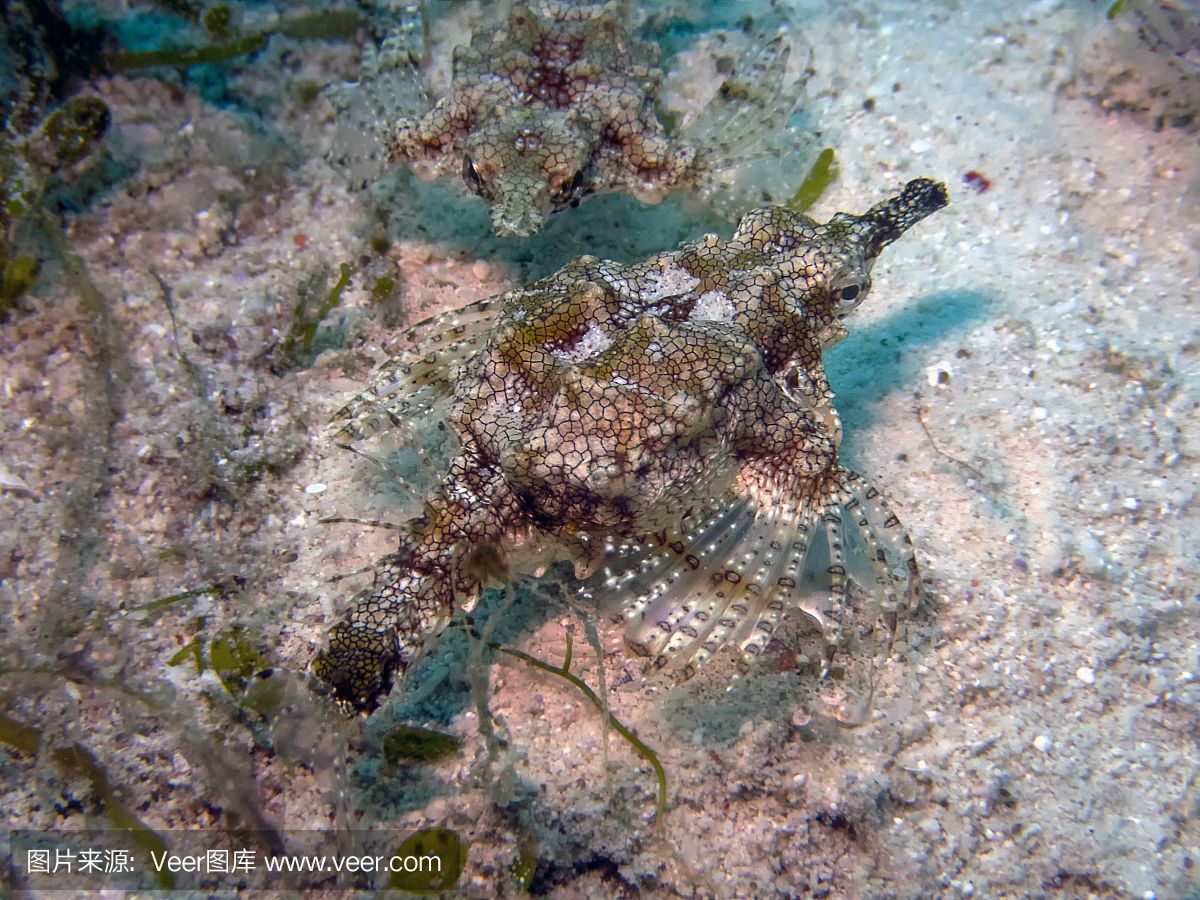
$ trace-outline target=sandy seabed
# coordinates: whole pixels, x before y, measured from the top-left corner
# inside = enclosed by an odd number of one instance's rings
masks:
[[[414,510],[374,464],[337,448],[327,422],[385,357],[402,346],[399,325],[541,276],[583,251],[625,260],[728,226],[681,202],[648,209],[622,198],[599,198],[555,219],[538,239],[504,242],[489,236],[484,208],[450,184],[425,185],[400,172],[367,194],[348,194],[321,156],[334,124],[331,108],[306,87],[354,76],[357,48],[275,41],[229,76],[230,104],[211,104],[187,81],[118,77],[89,86],[114,112],[108,157],[129,171],[68,221],[67,242],[109,304],[104,317],[77,287],[79,272],[54,271],[2,326],[0,549],[4,707],[54,741],[89,748],[126,805],[154,830],[222,828],[236,818],[288,830],[449,826],[471,843],[461,888],[472,896],[519,895],[514,861],[537,859],[530,889],[553,896],[879,897],[1196,896],[1200,890],[1200,718],[1197,513],[1200,188],[1196,129],[1163,121],[1137,38],[1088,2],[918,4],[865,1],[797,8],[813,57],[807,104],[842,171],[813,214],[862,210],[914,176],[946,180],[953,202],[884,253],[849,338],[826,357],[846,429],[845,461],[881,486],[912,533],[930,595],[885,674],[869,721],[854,729],[827,724],[779,648],[730,688],[719,671],[672,690],[643,682],[615,627],[600,628],[612,712],[657,752],[669,776],[668,816],[654,827],[655,776],[569,684],[510,659],[497,660],[469,690],[469,642],[449,635],[401,697],[363,726],[302,698],[270,725],[240,709],[215,675],[176,654],[245,628],[266,666],[303,671],[360,579],[331,584],[389,551],[387,529],[320,520],[343,515],[399,521]],[[0,748],[0,808],[9,827],[70,831],[105,824],[95,786],[77,772]],[[349,261],[358,270],[303,368],[279,366],[278,344],[302,290]],[[544,660],[561,661],[572,614],[523,598],[495,624],[495,636]],[[381,738],[398,721],[429,725],[462,738],[459,754],[428,766],[387,764]],[[596,686],[598,661],[576,626],[576,672]],[[220,589],[140,612],[137,605],[212,585]],[[675,63],[706,66],[702,40]],[[693,80],[675,72],[668,95],[685,96]],[[443,27],[461,32],[472,10],[463,7]],[[493,721],[489,740],[477,722],[485,698]],[[386,275],[396,290],[371,292]]]

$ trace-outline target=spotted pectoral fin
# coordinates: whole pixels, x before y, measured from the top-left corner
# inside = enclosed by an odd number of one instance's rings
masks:
[[[761,509],[748,497],[730,492],[705,507],[679,527],[613,546],[600,570],[586,584],[598,599],[608,596],[622,597],[628,644],[651,658],[653,667],[675,669],[686,677],[727,644],[741,643],[751,655],[762,651],[770,634],[800,588],[800,569],[807,552],[805,522],[783,524],[771,510]]]
[[[865,551],[860,557],[873,563],[870,570],[880,598],[882,615],[894,619],[913,613],[922,599],[923,588],[911,538],[886,499],[876,487],[858,474],[843,468],[840,472],[842,490],[846,498],[842,503],[842,507]]]
[[[585,592],[605,607],[605,598],[620,598],[629,646],[651,658],[652,668],[673,669],[686,678],[725,646],[738,647],[742,669],[759,657],[782,625],[793,623],[784,641],[822,677],[837,684],[828,691],[849,721],[866,708],[876,684],[876,664],[890,652],[898,616],[915,602],[916,566],[908,539],[880,495],[855,474],[839,467],[814,478],[789,478],[747,462],[735,490],[708,505],[678,527],[612,545],[598,571],[584,582]]]
[[[342,423],[338,435],[352,439],[361,439],[390,428],[408,429],[413,423],[425,418],[451,396],[460,369],[486,343],[500,307],[499,299],[489,298],[455,311],[433,317],[410,327],[404,335],[414,346],[390,359],[379,369],[370,387],[335,414],[335,421]]]
[[[920,593],[919,575],[910,538],[878,490],[857,474],[839,465],[804,478],[767,470],[760,459],[745,465],[741,484],[784,521],[802,520],[809,539],[802,577],[811,587],[796,605],[821,625],[826,643],[826,671],[835,653],[860,645],[868,636],[880,643],[880,649],[889,649],[899,618],[914,609]]]
[[[815,156],[806,135],[813,129],[789,128],[804,90],[801,78],[812,52],[793,23],[771,22],[758,24],[759,31],[720,88],[694,120],[686,124],[679,138],[696,149],[695,180],[710,202],[739,213],[762,202],[760,189],[766,175],[774,181],[778,173],[773,170],[756,171],[755,163],[786,158],[786,169],[808,169],[801,157]]]
[[[430,106],[420,69],[420,63],[425,54],[424,33],[416,9],[410,15],[402,18],[379,46],[369,43],[364,50],[360,74],[357,82],[344,82],[332,86],[325,92],[336,112],[336,126],[334,138],[326,158],[347,180],[352,190],[362,189],[379,177],[389,166],[389,140],[399,122],[421,116]]]

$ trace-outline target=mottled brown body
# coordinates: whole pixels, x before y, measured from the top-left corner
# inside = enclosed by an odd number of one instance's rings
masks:
[[[631,644],[663,665],[698,666],[724,644],[737,640],[748,658],[760,652],[783,613],[795,606],[822,624],[830,657],[841,642],[849,581],[875,596],[882,614],[891,618],[915,600],[918,584],[911,544],[879,493],[837,462],[841,430],[820,353],[844,333],[839,321],[861,303],[870,287],[870,267],[882,248],[922,218],[946,204],[944,186],[919,179],[861,216],[839,214],[823,225],[783,207],[766,207],[745,215],[730,241],[712,235],[630,266],[583,256],[550,277],[500,298],[483,304],[388,371],[382,390],[369,391],[347,414],[364,423],[381,408],[395,420],[414,414],[438,391],[453,392],[452,422],[462,448],[424,518],[411,524],[401,552],[383,562],[374,587],[358,599],[314,667],[348,704],[367,710],[452,613],[452,597],[469,606],[480,588],[479,560],[532,541],[552,539],[569,547],[592,595],[619,595]],[[799,586],[816,536],[825,542],[829,590],[816,600]],[[868,557],[869,577],[857,579],[842,556],[846,520]]]
[[[506,23],[498,32],[477,34],[470,46],[456,49],[451,92],[419,120],[400,120],[389,146],[391,160],[415,162],[433,175],[461,174],[468,187],[490,204],[494,229],[500,234],[528,235],[539,231],[547,216],[599,190],[628,190],[654,200],[678,184],[695,156],[691,148],[670,144],[653,108],[661,77],[657,69],[657,50],[626,33],[621,5],[546,2],[514,5]]]
[[[798,96],[794,86],[785,86],[788,46],[780,36],[768,35],[756,44],[686,135],[668,135],[655,110],[662,79],[657,46],[638,40],[629,29],[629,4],[542,1],[511,4],[506,20],[475,33],[469,45],[455,48],[451,90],[425,113],[403,109],[412,85],[397,74],[397,59],[407,59],[399,38],[389,39],[379,51],[369,50],[357,94],[340,90],[334,101],[347,108],[365,102],[371,109],[364,128],[373,133],[359,151],[382,156],[388,165],[410,164],[424,177],[457,176],[489,205],[496,234],[526,236],[539,232],[550,214],[576,204],[590,194],[614,191],[632,194],[645,203],[656,203],[675,188],[708,186],[715,174],[763,153],[768,134],[777,138]],[[347,168],[355,169],[357,151],[335,151]]]

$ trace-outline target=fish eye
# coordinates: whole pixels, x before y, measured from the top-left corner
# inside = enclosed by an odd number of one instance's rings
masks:
[[[585,168],[581,168],[574,173],[570,180],[564,180],[556,192],[556,202],[566,205],[577,206],[581,199],[592,192]]]
[[[462,176],[465,184],[473,193],[482,194],[483,188],[483,181],[476,168],[469,154],[464,154],[462,172]]]
[[[830,298],[834,313],[840,318],[848,314],[858,307],[865,295],[866,286],[861,283],[852,281],[830,290]]]
[[[588,174],[588,167],[584,166],[568,179],[564,178],[557,186],[551,186],[551,202],[556,210],[561,210],[569,206],[580,206],[580,200],[592,193],[592,182]]]

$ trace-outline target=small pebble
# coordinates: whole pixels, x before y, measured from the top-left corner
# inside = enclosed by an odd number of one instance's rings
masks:
[[[315,483],[307,485],[304,489],[305,493],[310,494],[318,494],[327,490],[327,485],[323,483]]]
[[[1085,666],[1081,666],[1076,671],[1076,678],[1081,682],[1090,685],[1095,683],[1095,672],[1091,667]]]
[[[1045,420],[1048,416],[1048,409],[1039,406],[1034,408],[1032,412],[1032,418],[1036,420]]]
[[[490,273],[490,268],[487,262],[481,260],[477,260],[472,265],[472,275],[477,279],[482,281],[487,279]]]
[[[1053,744],[1052,739],[1045,735],[1038,735],[1033,741],[1034,748],[1044,753],[1049,751]]]
[[[932,149],[933,145],[931,141],[923,138],[912,141],[909,149],[915,154],[922,154],[927,152]]]
[[[0,488],[7,488],[15,491],[30,492],[27,484],[19,477],[11,472],[0,462]],[[139,450],[139,456],[143,455]]]
[[[1127,497],[1122,500],[1122,507],[1127,510],[1132,511],[1136,511],[1140,506],[1140,500],[1135,497]]]
[[[945,361],[940,361],[928,367],[926,371],[926,376],[928,384],[932,387],[943,387],[950,382],[952,375],[952,369],[949,363]]]

